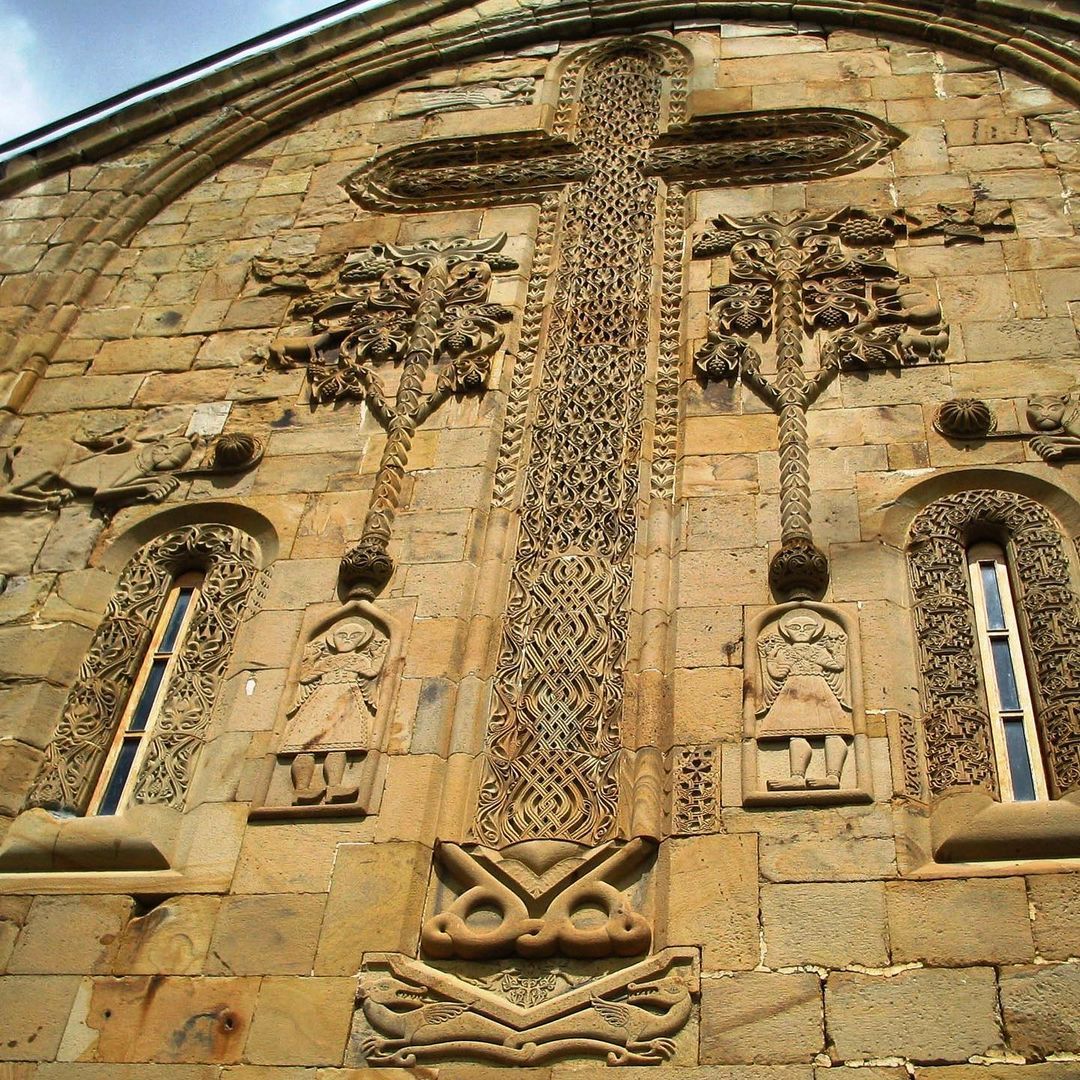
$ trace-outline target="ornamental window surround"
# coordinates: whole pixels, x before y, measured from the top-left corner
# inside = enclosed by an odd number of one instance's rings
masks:
[[[937,796],[956,790],[981,789],[1003,803],[1057,800],[1080,788],[1080,603],[1073,589],[1071,562],[1060,528],[1046,508],[1023,494],[991,489],[963,491],[934,501],[917,515],[910,528],[908,552],[924,710],[922,744],[906,755],[911,772],[920,774],[918,786]]]
[[[138,804],[159,804],[182,811],[209,723],[216,692],[230,660],[232,646],[259,574],[259,546],[246,532],[225,524],[183,525],[144,544],[125,567],[66,702],[58,730],[47,748],[45,761],[26,803],[68,816],[110,816]]]

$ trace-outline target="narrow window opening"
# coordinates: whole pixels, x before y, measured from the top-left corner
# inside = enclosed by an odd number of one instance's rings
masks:
[[[202,572],[190,572],[177,577],[171,587],[145,657],[137,674],[116,734],[107,756],[89,805],[88,813],[94,815],[113,815],[121,812],[129,799],[170,682],[194,609],[203,578]]]
[[[971,546],[967,557],[979,642],[979,651],[1002,801],[1029,801],[1048,798],[1047,785],[1005,553],[999,545],[984,542]]]

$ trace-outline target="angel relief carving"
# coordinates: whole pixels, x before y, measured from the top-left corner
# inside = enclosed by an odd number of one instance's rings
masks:
[[[276,755],[269,768],[263,799],[252,811],[253,816],[262,817],[371,812],[384,741],[383,677],[391,647],[391,631],[384,615],[365,602],[318,622],[309,636],[294,670],[278,735]]]
[[[830,802],[865,801],[871,796],[865,788],[869,780],[868,754],[855,661],[857,643],[848,619],[842,613],[810,602],[793,602],[766,612],[754,621],[748,634],[757,660],[753,674],[754,693],[748,696],[744,750],[744,793],[746,802]],[[766,777],[763,792],[757,782],[759,771]],[[853,744],[855,762],[849,761]]]

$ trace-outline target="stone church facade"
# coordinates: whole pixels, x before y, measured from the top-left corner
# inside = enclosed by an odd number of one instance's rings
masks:
[[[419,0],[382,7],[119,112],[7,163],[0,188],[0,1077],[16,1080],[357,1080],[485,1077],[500,1069],[543,1080],[660,1070],[691,1080],[1067,1080],[1080,1076],[1080,247],[1076,239],[1080,131],[1080,18],[1067,3],[762,2]]]

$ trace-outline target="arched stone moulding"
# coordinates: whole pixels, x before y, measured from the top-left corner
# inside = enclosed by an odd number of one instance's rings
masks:
[[[402,650],[403,632],[398,622],[377,605],[363,600],[340,605],[322,605],[308,609],[281,701],[273,741],[274,753],[265,760],[257,795],[250,812],[251,819],[264,820],[355,817],[378,813],[386,774],[386,755],[392,711],[404,661]],[[312,743],[311,750],[316,770],[325,770],[330,753],[344,754],[344,771],[337,785],[343,791],[336,797],[331,789],[318,798],[305,798],[294,782],[293,765],[302,755],[289,744],[288,730],[303,696],[301,687],[309,669],[310,647],[337,629],[352,624],[371,626],[373,664],[366,670],[374,672],[363,694],[373,714],[366,736],[347,746],[337,741],[332,747]],[[326,788],[332,787],[331,777],[326,776]],[[321,692],[316,684],[313,694]]]
[[[88,871],[137,871],[175,875],[200,828],[220,807],[187,807],[187,797],[211,720],[215,697],[230,661],[237,632],[260,591],[262,552],[256,539],[237,526],[204,520],[176,526],[141,544],[127,561],[66,702],[58,728],[46,751],[45,760],[26,800],[26,808],[13,823],[0,850],[0,892],[4,891],[4,875]],[[147,646],[175,576],[191,570],[202,570],[205,576],[126,812],[104,817],[83,817]]]
[[[898,726],[900,770],[908,796],[929,803],[931,851],[938,862],[992,859],[1080,856],[1080,602],[1074,588],[1074,560],[1057,521],[1042,504],[1022,493],[994,488],[973,488],[940,497],[915,516],[909,531],[908,554],[924,716],[919,720],[908,718]],[[1041,803],[1001,803],[977,649],[977,634],[965,560],[969,544],[989,539],[1005,547],[1030,668],[1029,676],[1052,799]]]
[[[874,31],[989,58],[1080,102],[1080,16],[1052,3],[1037,6],[1005,0],[985,0],[972,12],[938,0],[816,0],[790,5],[763,0],[679,2],[675,0],[550,0],[492,15],[478,15],[475,0],[430,0],[406,5],[399,3],[353,17],[343,23],[122,111],[7,163],[0,184],[0,195],[8,195],[61,170],[96,161],[190,121],[217,113],[121,188],[96,193],[85,213],[71,223],[76,242],[50,253],[56,270],[42,276],[17,332],[13,331],[0,377],[0,408],[18,409],[79,314],[79,306],[111,258],[165,205],[223,165],[310,117],[347,104],[360,96],[431,68],[543,40],[559,41],[673,27],[684,19],[699,25],[730,19],[740,21],[789,19]]]

